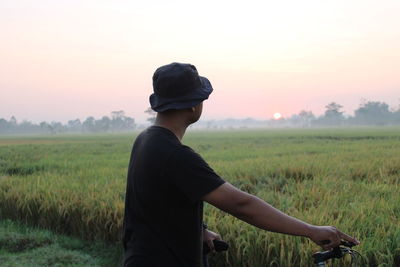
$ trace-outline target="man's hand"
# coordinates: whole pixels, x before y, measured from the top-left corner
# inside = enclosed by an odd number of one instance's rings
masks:
[[[215,252],[215,248],[213,242],[213,240],[222,240],[219,234],[213,232],[206,229],[204,229],[203,232],[203,242],[206,242],[210,249],[213,253]]]
[[[310,231],[308,235],[309,238],[318,245],[322,247],[325,250],[329,250],[340,245],[342,239],[353,243],[357,245],[361,243],[356,239],[340,231],[334,227],[332,226],[310,226]]]

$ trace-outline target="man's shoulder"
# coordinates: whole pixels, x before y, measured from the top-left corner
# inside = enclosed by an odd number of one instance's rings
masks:
[[[180,144],[179,140],[177,138],[172,132],[167,129],[161,127],[155,126],[150,126],[144,130],[139,134],[135,140],[135,143],[145,143],[156,144],[159,146],[163,145],[162,144],[175,146],[179,146]]]
[[[163,161],[168,160],[175,151],[180,148],[181,144],[175,136],[171,136],[168,131],[159,128],[149,127],[140,133],[135,140],[132,149],[132,156],[136,159],[140,159],[140,161]]]
[[[195,162],[200,162],[205,163],[204,159],[196,152],[190,147],[186,145],[181,144],[181,145],[176,147],[171,155],[171,159],[175,161],[178,161],[179,163],[188,164]]]
[[[190,156],[197,153],[192,149],[192,148],[186,145],[180,144],[179,147],[178,145],[174,151],[174,156],[181,157]]]

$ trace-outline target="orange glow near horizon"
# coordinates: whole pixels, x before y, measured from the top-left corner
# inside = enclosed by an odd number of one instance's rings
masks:
[[[333,101],[343,104],[346,113],[351,113],[359,104],[361,99],[384,101],[393,107],[398,107],[400,95],[400,17],[400,2],[392,0],[381,2],[369,0],[361,1],[319,1],[315,0],[270,2],[262,1],[204,1],[201,6],[178,0],[134,2],[120,1],[59,1],[5,0],[0,3],[0,92],[0,119],[14,115],[21,120],[63,120],[106,115],[113,110],[124,110],[139,121],[145,121],[149,95],[152,90],[151,77],[156,67],[173,62],[189,62],[197,66],[200,74],[209,78],[215,90],[206,104],[203,117],[207,119],[234,117],[238,118],[251,117],[267,120],[277,110],[289,116],[303,110],[310,110],[317,114],[323,113],[325,104]]]

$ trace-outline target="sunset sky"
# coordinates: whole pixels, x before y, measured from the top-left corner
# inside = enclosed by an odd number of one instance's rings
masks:
[[[383,101],[396,109],[400,103],[400,1],[341,0],[325,1],[320,0],[244,1],[177,1],[159,0],[139,1],[117,0],[89,0],[41,1],[1,0],[0,5],[0,118],[9,119],[13,114],[20,121],[24,119],[36,122],[85,118],[91,115],[98,118],[115,110],[122,110],[140,122],[145,121],[149,95],[152,91],[151,76],[158,66],[174,62],[189,62],[196,66],[200,74],[209,78],[215,90],[205,103],[203,119],[254,117],[258,119],[271,119],[276,111],[287,117],[303,109],[310,110],[318,115],[323,113],[325,105],[333,101],[343,105],[346,113],[350,114],[359,106],[361,99]]]

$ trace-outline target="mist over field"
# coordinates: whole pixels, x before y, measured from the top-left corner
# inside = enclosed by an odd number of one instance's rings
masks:
[[[319,116],[314,115],[312,111],[303,110],[298,113],[286,118],[279,113],[274,114],[275,119],[265,120],[259,120],[251,118],[239,119],[232,118],[216,120],[201,120],[190,126],[190,129],[204,129],[209,130],[251,128],[283,128],[332,127],[376,126],[393,126],[400,125],[400,108],[392,108],[384,102],[374,101],[365,101],[354,111],[354,115],[347,115],[342,111],[343,106],[337,103],[332,102],[325,106],[325,113]],[[149,108],[143,112],[148,115],[146,123],[137,123],[135,119],[127,116],[123,110],[114,111],[108,116],[104,116],[97,119],[91,116],[82,121],[78,119],[69,120],[67,123],[55,122],[57,121],[47,122],[43,121],[38,124],[33,123],[26,120],[22,121],[18,121],[14,116],[7,120],[0,117],[0,134],[49,134],[72,133],[95,133],[120,132],[143,129],[153,123],[155,119],[156,113]]]

